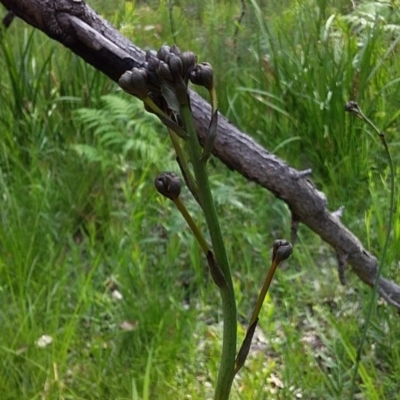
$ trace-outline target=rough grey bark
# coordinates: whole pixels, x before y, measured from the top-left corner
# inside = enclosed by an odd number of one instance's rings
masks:
[[[343,269],[347,261],[359,278],[370,287],[374,285],[377,269],[377,258],[364,249],[360,241],[340,222],[339,213],[332,213],[327,210],[325,196],[312,185],[307,178],[307,174],[297,171],[256,143],[252,138],[241,132],[226,119],[222,115],[219,119],[218,133],[213,153],[217,157],[230,168],[237,171],[249,180],[256,182],[287,203],[295,220],[306,225],[332,246],[337,254],[339,262],[339,274],[343,280]],[[15,15],[61,43],[94,67],[115,81],[128,69],[139,65],[144,59],[144,52],[134,45],[107,22],[100,17],[81,0],[0,0],[7,10],[11,10]],[[204,141],[209,121],[210,105],[192,91],[191,96],[192,105],[200,141]],[[379,294],[388,302],[400,310],[400,286],[382,277],[379,282]]]

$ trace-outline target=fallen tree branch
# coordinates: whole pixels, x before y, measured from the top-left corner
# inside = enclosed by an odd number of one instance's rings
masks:
[[[226,119],[221,116],[219,120],[218,134],[212,153],[230,168],[237,171],[249,180],[256,182],[287,203],[296,221],[307,225],[334,249],[352,268],[355,273],[363,282],[372,287],[377,273],[377,258],[364,249],[359,239],[341,223],[338,214],[329,212],[325,196],[315,188],[307,178],[307,174],[297,171],[256,143],[253,139],[241,132]],[[3,5],[17,16],[67,47],[97,69],[115,81],[127,70],[144,62],[144,52],[134,45],[107,22],[100,17],[82,1],[76,0],[0,0]],[[208,130],[210,111],[210,105],[195,93],[191,91],[191,102],[200,142],[204,142]],[[400,286],[382,277],[379,282],[379,293],[386,301],[400,310]]]

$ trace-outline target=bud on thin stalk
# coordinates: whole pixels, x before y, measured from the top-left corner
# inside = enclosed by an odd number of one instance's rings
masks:
[[[272,255],[273,260],[275,260],[279,263],[287,259],[292,253],[293,249],[291,243],[285,240],[276,240],[274,241],[273,250],[273,257]]]
[[[209,90],[210,91],[212,90],[214,86],[213,81],[213,72],[211,64],[210,64],[206,62],[202,62],[202,63],[196,65],[190,74],[190,80],[193,84],[203,86]]]
[[[273,247],[273,258],[262,288],[260,292],[250,321],[250,326],[257,319],[266,295],[268,291],[273,277],[280,262],[287,259],[291,255],[292,251],[292,245],[285,240],[275,240]]]
[[[197,64],[193,69],[190,74],[190,81],[194,84],[204,86],[209,92],[212,108],[212,114],[214,114],[218,106],[216,93],[213,80],[213,72],[211,64],[206,62],[202,62],[204,63]]]
[[[154,182],[156,188],[159,193],[173,201],[183,217],[186,221],[200,245],[202,249],[206,256],[210,252],[210,248],[196,224],[187,210],[184,204],[179,197],[181,189],[181,180],[175,173],[171,172],[163,172],[156,177]]]
[[[263,285],[256,302],[245,337],[238,354],[235,364],[234,375],[242,368],[247,357],[250,347],[252,338],[257,324],[260,311],[274,274],[280,262],[288,258],[292,252],[292,245],[285,240],[275,240],[273,247],[273,253],[272,262]]]
[[[178,198],[180,194],[182,185],[180,179],[175,173],[171,172],[163,172],[156,177],[154,183],[156,188],[158,192],[169,199],[174,200]]]

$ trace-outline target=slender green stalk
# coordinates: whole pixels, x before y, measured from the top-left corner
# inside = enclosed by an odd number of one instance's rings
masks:
[[[393,161],[383,132],[380,131],[372,121],[365,116],[356,103],[353,109],[348,110],[354,113],[371,127],[377,134],[383,144],[388,161],[390,170],[390,201],[386,237],[375,279],[373,290],[368,308],[367,315],[356,357],[351,385],[351,391],[349,399],[352,400],[354,397],[356,386],[356,381],[361,360],[361,356],[371,318],[376,306],[378,294],[378,290],[380,279],[386,259],[387,250],[388,250],[393,221],[394,208],[395,178],[395,173]]]
[[[243,366],[249,353],[252,339],[258,322],[258,317],[267,293],[277,268],[282,261],[287,259],[292,253],[293,248],[291,243],[290,243],[285,240],[275,240],[273,248],[273,258],[262,288],[257,299],[249,324],[246,334],[238,353],[235,363],[234,375],[236,375]]]
[[[167,118],[168,118],[168,115],[163,112],[154,102],[150,97],[145,97],[143,100],[143,102],[147,105],[154,111],[158,114],[163,116]]]
[[[196,133],[190,109],[188,105],[182,105],[180,114],[189,137],[188,142],[188,148],[198,188],[201,203],[210,235],[216,260],[226,280],[227,285],[220,286],[223,314],[223,345],[219,370],[214,398],[216,400],[228,400],[233,380],[236,350],[237,321],[236,318],[236,304],[231,274],[228,260],[218,219],[209,184],[208,177],[204,163],[200,162],[201,154],[201,150]]]
[[[257,319],[269,288],[273,277],[280,262],[274,259],[272,262],[262,288],[260,292],[254,309],[250,320],[249,326],[251,326],[255,321]]]
[[[248,327],[246,333],[245,337],[240,348],[237,356],[235,362],[234,376],[238,373],[243,366],[245,362],[248,355],[253,337],[256,327],[258,323],[258,317],[273,277],[280,262],[274,258],[269,269],[262,288],[257,299]]]
[[[215,87],[211,87],[213,88],[209,90],[209,92],[211,101],[212,109],[212,114],[214,114],[218,107],[217,97]]]
[[[179,197],[173,200],[176,206],[186,221],[193,233],[200,245],[206,256],[209,251],[210,251],[209,247],[204,237],[190,215],[181,199]]]
[[[178,163],[180,167],[190,191],[191,191],[195,198],[198,197],[196,184],[193,176],[190,169],[185,155],[181,145],[180,146],[179,139],[176,134],[171,128],[167,128],[168,132],[176,154],[179,161]]]

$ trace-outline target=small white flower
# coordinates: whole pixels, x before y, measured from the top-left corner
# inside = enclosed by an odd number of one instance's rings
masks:
[[[113,290],[111,294],[113,298],[119,301],[123,300],[123,295],[117,290]]]
[[[40,348],[44,348],[51,344],[53,342],[53,338],[51,336],[47,335],[42,335],[40,338],[35,341],[36,346]]]

